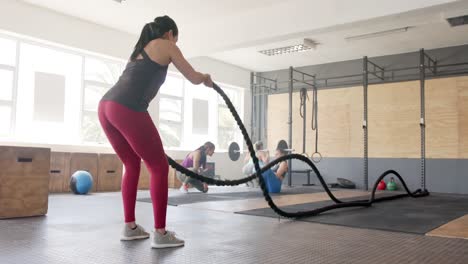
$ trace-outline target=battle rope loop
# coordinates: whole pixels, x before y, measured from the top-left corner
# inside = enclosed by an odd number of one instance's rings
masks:
[[[369,200],[361,200],[346,202],[341,201],[334,196],[326,184],[323,178],[318,170],[311,160],[299,154],[290,154],[279,158],[271,162],[261,169],[250,138],[247,133],[246,129],[233,105],[227,96],[218,85],[214,84],[213,89],[222,97],[232,114],[242,132],[255,167],[256,173],[242,179],[234,180],[217,180],[200,175],[182,166],[168,156],[169,165],[178,171],[188,176],[202,181],[208,184],[212,184],[220,186],[233,186],[248,182],[256,178],[258,178],[265,199],[270,207],[278,214],[284,217],[303,217],[316,215],[326,211],[338,208],[361,206],[370,206],[375,202],[400,198],[408,196],[415,197],[421,197],[429,194],[426,190],[422,191],[419,189],[411,193],[400,175],[395,170],[389,170],[383,173],[377,180],[374,185],[371,196]],[[276,206],[268,192],[263,178],[261,174],[275,165],[281,162],[290,159],[298,159],[308,164],[316,174],[321,184],[329,196],[336,204],[331,205],[307,211],[287,212]],[[388,197],[374,198],[378,183],[382,179],[389,174],[393,174],[398,177],[407,193]]]

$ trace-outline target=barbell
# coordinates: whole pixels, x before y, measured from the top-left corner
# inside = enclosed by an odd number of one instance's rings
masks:
[[[232,142],[229,146],[228,150],[228,154],[231,160],[233,161],[237,161],[240,157],[240,153],[249,152],[247,151],[241,151],[238,143],[234,142]],[[287,144],[286,141],[282,140],[278,143],[278,147],[282,149],[287,152],[291,153],[295,151],[295,149],[290,149]],[[271,150],[266,149],[261,149],[263,150],[258,150],[256,151],[267,152]],[[307,154],[308,153],[304,153],[301,155],[307,156],[305,157],[309,158]]]
[[[235,142],[233,142],[229,145],[228,152],[229,158],[233,161],[237,161],[239,159],[240,155],[240,149],[239,145]]]
[[[232,161],[237,161],[240,157],[240,153],[244,153],[249,151],[241,151],[238,143],[234,142],[233,142],[229,145],[228,154],[229,156]],[[317,163],[321,161],[322,157],[321,153],[319,152],[315,152],[309,157],[307,153],[302,153],[301,155],[311,159],[313,161]],[[285,140],[280,140],[278,144],[278,148],[280,148],[287,152],[291,153],[295,151],[295,149],[290,149],[287,144]],[[270,150],[266,149],[261,149],[263,150],[256,150],[259,151],[263,152],[267,152]]]

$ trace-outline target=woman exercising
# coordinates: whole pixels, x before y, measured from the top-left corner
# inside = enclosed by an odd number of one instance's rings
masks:
[[[188,154],[182,163],[182,166],[193,171],[193,172],[204,175],[207,170],[206,166],[206,162],[207,156],[212,156],[215,150],[215,146],[212,142],[208,142]],[[182,183],[181,190],[188,194],[188,188],[193,187],[200,191],[204,193],[208,192],[208,185],[196,179],[187,176],[181,173],[176,172],[177,177]]]
[[[284,179],[286,174],[288,170],[288,165],[287,161],[283,161],[279,163],[279,164],[264,172],[262,175],[265,181],[265,184],[269,193],[278,193],[281,191],[282,181]],[[275,152],[275,159],[277,159],[287,154],[284,147],[283,147],[279,144]]]
[[[110,143],[124,165],[125,171],[122,180],[122,193],[125,224],[121,240],[131,240],[148,238],[149,234],[139,225],[135,224],[135,209],[141,160],[143,160],[151,175],[150,182],[150,193],[152,201],[154,218],[154,227],[151,243],[152,248],[159,248],[183,246],[185,241],[176,237],[174,232],[166,231],[166,215],[168,195],[168,163],[159,134],[147,110],[149,104],[153,100],[161,86],[165,81],[169,64],[173,63],[178,70],[193,84],[203,84],[209,87],[214,87],[210,75],[197,72],[186,60],[176,44],[178,39],[178,29],[176,24],[169,16],[161,16],[144,26],[124,71],[115,85],[104,95],[99,104],[98,114],[101,125]]]
[[[254,143],[254,148],[256,156],[262,164],[267,164],[269,161],[269,152],[268,150],[264,150],[264,146],[262,141],[258,141]],[[250,158],[250,153],[246,153],[244,160],[245,165],[244,166],[242,170],[244,175],[246,176],[250,176],[254,171],[254,164],[251,157]],[[256,179],[249,182],[245,185],[250,186],[255,187],[255,183],[256,181],[258,186],[258,183]]]

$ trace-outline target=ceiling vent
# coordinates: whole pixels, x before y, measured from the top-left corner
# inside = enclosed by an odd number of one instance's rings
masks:
[[[289,46],[282,47],[258,51],[258,52],[268,56],[273,56],[291,53],[295,53],[302,52],[313,49],[317,49],[316,48],[319,43],[313,40],[309,39],[306,38],[302,44],[298,44]]]
[[[447,20],[451,27],[454,27],[463,25],[468,24],[468,15],[463,15],[465,16],[461,16],[449,18]]]

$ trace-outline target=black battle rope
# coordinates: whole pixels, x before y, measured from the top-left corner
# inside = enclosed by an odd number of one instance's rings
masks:
[[[374,185],[371,196],[368,200],[360,200],[344,202],[336,198],[327,186],[319,171],[309,158],[303,156],[298,154],[291,154],[283,156],[269,163],[261,169],[250,138],[237,112],[226,94],[215,83],[213,89],[222,97],[240,128],[247,145],[250,155],[254,163],[256,172],[246,178],[235,180],[218,180],[206,177],[187,169],[179,164],[167,155],[170,166],[182,173],[188,176],[206,183],[221,186],[233,186],[248,182],[257,177],[265,199],[270,207],[280,216],[293,218],[300,217],[313,216],[329,210],[346,207],[363,206],[365,207],[373,205],[371,203],[400,198],[409,196],[414,198],[428,195],[427,190],[422,191],[419,189],[414,192],[410,192],[402,178],[395,170],[389,170],[383,173],[377,180]],[[308,164],[315,173],[321,184],[329,196],[335,203],[335,204],[307,211],[287,212],[279,208],[273,201],[267,190],[262,173],[279,163],[291,159],[298,159]],[[393,174],[399,178],[406,190],[406,194],[402,194],[379,198],[375,198],[375,194],[379,181],[389,174]]]

